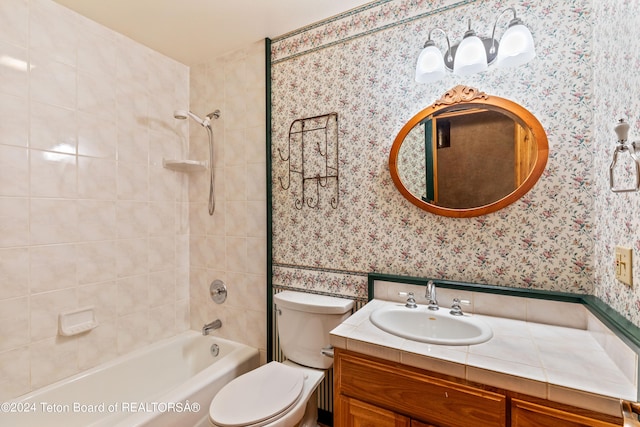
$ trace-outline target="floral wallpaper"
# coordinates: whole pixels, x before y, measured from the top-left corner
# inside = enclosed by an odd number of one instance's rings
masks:
[[[594,18],[589,0],[535,2],[525,1],[421,1],[395,0],[377,2],[327,22],[272,41],[272,195],[274,284],[365,297],[367,271],[578,293],[594,293],[594,197],[592,135],[593,131],[592,36]],[[517,202],[495,213],[467,219],[444,218],[422,211],[405,200],[392,184],[387,165],[389,152],[396,135],[407,120],[459,83],[520,103],[537,117],[549,136],[550,157],[543,175],[534,188]],[[495,69],[465,78],[449,74],[437,83],[425,85],[414,82],[415,61],[432,27],[448,28],[450,40],[460,40],[470,19],[478,34],[489,35],[499,12],[512,5],[533,33],[538,57],[526,65],[511,69]],[[293,185],[285,191],[279,184],[279,178],[285,176],[287,165],[279,159],[277,149],[285,150],[290,124],[297,119],[336,111],[340,118],[339,130],[340,202],[337,210],[323,202],[316,208],[295,209],[293,203],[300,190]],[[507,14],[499,20],[499,34],[511,19]]]
[[[640,3],[620,0],[593,1],[594,29],[594,120],[593,124],[594,134],[594,228],[593,232],[595,241],[594,266],[596,287],[595,294],[636,325],[640,325],[640,292],[639,288],[640,256],[640,193],[614,193],[609,190],[609,169],[617,139],[613,129],[618,119],[623,118],[630,123],[629,140],[640,141],[640,99],[637,95],[637,89],[640,84],[640,51],[638,19]],[[633,248],[634,288],[630,287],[614,279],[614,251],[616,245]],[[620,155],[620,163],[624,163],[625,157]],[[616,172],[624,172],[621,168],[616,168]]]

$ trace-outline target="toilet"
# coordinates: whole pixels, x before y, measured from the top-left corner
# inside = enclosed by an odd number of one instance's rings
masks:
[[[293,291],[283,291],[274,295],[274,303],[276,311],[278,335],[282,351],[286,358],[285,362],[271,362],[232,380],[220,390],[212,400],[209,410],[209,419],[212,426],[221,427],[292,427],[296,426],[305,427],[317,426],[317,387],[325,377],[325,371],[333,365],[332,357],[325,354],[330,347],[329,340],[329,332],[351,315],[354,302],[347,299]]]

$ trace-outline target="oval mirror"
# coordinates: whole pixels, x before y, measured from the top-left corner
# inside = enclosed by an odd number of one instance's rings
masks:
[[[532,188],[542,174],[548,158],[548,145],[546,133],[538,120],[525,108],[509,100],[489,95],[474,88],[465,86],[456,86],[431,105],[414,116],[401,129],[392,146],[389,159],[390,174],[394,183],[403,196],[417,206],[435,214],[452,217],[473,217],[496,211],[516,201]]]

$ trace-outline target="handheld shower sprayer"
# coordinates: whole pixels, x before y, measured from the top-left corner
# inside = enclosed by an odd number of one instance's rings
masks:
[[[174,110],[174,118],[181,120],[184,120],[190,117],[196,121],[199,124],[204,127],[209,127],[212,119],[218,119],[220,116],[220,111],[216,110],[213,112],[206,115],[204,120],[195,114],[190,111],[184,110]]]
[[[209,160],[210,178],[209,201],[208,209],[210,215],[213,215],[215,208],[214,185],[213,148],[213,132],[211,128],[211,120],[220,118],[220,110],[216,110],[206,115],[204,119],[201,118],[190,111],[186,110],[174,110],[174,118],[181,120],[186,120],[189,116],[206,129],[209,137]]]

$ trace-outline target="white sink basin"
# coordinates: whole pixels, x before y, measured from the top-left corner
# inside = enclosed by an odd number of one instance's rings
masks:
[[[377,327],[384,331],[403,338],[421,342],[445,345],[466,345],[483,343],[492,338],[493,332],[487,323],[475,317],[466,315],[460,316],[451,315],[448,308],[441,308],[436,311],[428,310],[426,306],[419,305],[418,308],[412,309],[407,308],[403,305],[388,305],[373,312],[370,316],[370,321]]]

